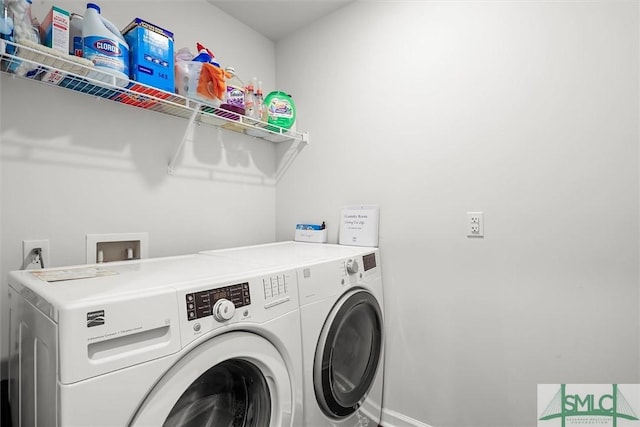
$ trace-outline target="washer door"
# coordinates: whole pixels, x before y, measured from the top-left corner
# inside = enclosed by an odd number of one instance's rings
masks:
[[[206,341],[182,357],[159,381],[136,413],[130,426],[177,427],[258,427],[290,425],[293,407],[293,396],[290,379],[285,363],[277,349],[267,340],[255,334],[244,332],[230,332]]]
[[[365,290],[360,289],[347,292],[333,308],[326,321],[317,345],[314,364],[314,386],[317,401],[327,416],[342,418],[352,414],[366,397],[375,379],[382,352],[382,327],[383,323],[381,309],[375,297]]]

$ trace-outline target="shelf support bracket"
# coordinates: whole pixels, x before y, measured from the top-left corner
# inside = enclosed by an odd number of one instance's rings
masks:
[[[170,160],[168,167],[168,174],[173,175],[175,168],[175,164],[187,140],[193,141],[194,127],[195,123],[195,119],[200,111],[201,104],[197,103],[194,108],[193,112],[190,118],[181,141],[174,155]]]

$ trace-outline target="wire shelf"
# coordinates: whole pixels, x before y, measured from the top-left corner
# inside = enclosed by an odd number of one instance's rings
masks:
[[[15,43],[0,39],[0,72],[20,78],[34,80],[40,83],[77,91],[88,95],[106,99],[138,108],[154,111],[172,116],[184,118],[195,122],[219,127],[272,142],[297,141],[308,142],[308,133],[290,130],[226,110],[205,101],[189,98],[126,79],[123,79],[96,69],[91,62],[85,59],[63,54],[45,46],[29,42]]]

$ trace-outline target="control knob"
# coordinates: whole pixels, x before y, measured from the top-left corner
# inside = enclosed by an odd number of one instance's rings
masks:
[[[352,259],[349,259],[346,264],[346,268],[348,273],[351,274],[356,274],[359,270],[359,266],[356,260]]]
[[[223,298],[223,299],[218,300],[215,304],[213,308],[213,316],[218,322],[222,322],[227,321],[231,319],[235,313],[235,306],[232,302],[228,300]]]

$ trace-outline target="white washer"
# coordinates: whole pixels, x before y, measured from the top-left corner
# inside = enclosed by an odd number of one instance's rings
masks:
[[[296,271],[268,269],[248,263],[197,255],[186,256],[43,270],[52,279],[76,276],[76,280],[46,281],[29,271],[11,272],[9,278],[10,318],[10,402],[14,427],[37,426],[154,426],[303,426],[302,401],[302,364]],[[267,296],[266,283],[271,285]]]
[[[298,278],[302,332],[304,379],[304,427],[341,426],[374,427],[380,423],[382,411],[384,350],[383,294],[379,252],[377,248],[370,248],[324,244],[315,244],[296,242],[281,243],[203,252],[209,255],[256,262],[281,268],[296,268]]]

